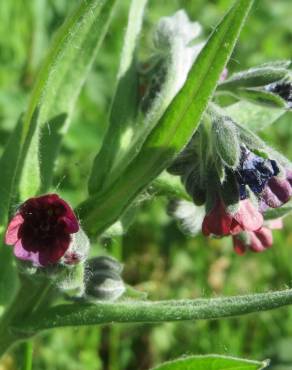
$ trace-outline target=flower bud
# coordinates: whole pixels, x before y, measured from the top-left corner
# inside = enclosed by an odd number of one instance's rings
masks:
[[[206,199],[206,189],[203,188],[201,179],[200,178],[199,171],[195,169],[193,169],[182,176],[182,181],[188,194],[191,196],[195,204],[199,206],[205,203]]]
[[[292,195],[292,188],[290,183],[286,178],[282,179],[277,177],[272,177],[267,183],[260,196],[262,201],[267,205],[272,208],[276,208],[281,207],[281,206],[289,201]]]
[[[100,270],[107,270],[112,271],[118,274],[119,275],[122,273],[123,269],[123,265],[115,259],[109,256],[98,256],[100,257],[91,258],[91,259],[87,261],[86,266],[87,271],[91,271],[92,272]]]
[[[125,291],[125,286],[120,274],[122,271],[122,265],[117,261],[112,258],[103,256],[101,257],[97,257],[88,261],[86,268],[85,279],[85,298],[91,300],[108,300],[112,301],[118,299]]]
[[[235,169],[238,165],[241,153],[240,148],[239,140],[236,127],[233,122],[230,118],[218,115],[212,122],[212,138],[214,147],[217,153],[225,165],[228,167]]]

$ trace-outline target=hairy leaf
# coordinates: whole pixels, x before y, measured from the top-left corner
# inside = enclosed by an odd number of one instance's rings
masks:
[[[79,213],[83,220],[83,224],[87,231],[96,231],[101,232],[118,218],[138,194],[168,166],[187,143],[197,128],[210,99],[216,87],[217,82],[228,60],[238,38],[241,29],[252,4],[252,0],[238,0],[215,29],[193,66],[183,87],[173,100],[166,111],[145,141],[139,153],[111,188],[100,195],[91,197],[80,206]]]
[[[30,100],[27,112],[19,121],[8,143],[0,160],[0,172],[2,177],[0,187],[0,229],[1,245],[9,213],[12,209],[14,204],[19,201],[18,191],[22,200],[39,192],[46,192],[50,185],[54,162],[57,155],[62,137],[67,130],[71,114],[76,100],[107,29],[115,0],[83,0],[80,5],[61,27],[55,38],[50,51],[42,66]],[[0,250],[0,259],[7,267],[0,270],[0,281],[6,288],[5,292],[0,288],[0,302],[13,294],[14,278],[11,256],[11,250]]]
[[[277,109],[268,107],[264,107],[248,102],[244,101],[240,101],[225,108],[227,114],[236,122],[248,128],[253,131],[259,131],[264,129],[274,123],[278,119],[285,113],[285,109]]]
[[[20,174],[20,192],[22,198],[26,198],[38,192],[43,192],[47,191],[52,179],[53,166],[63,136],[67,129],[74,106],[76,100],[90,68],[107,30],[113,6],[117,0],[92,0],[88,1],[82,1],[80,5],[61,27],[55,38],[50,51],[44,63],[33,91],[29,106],[25,116],[22,131],[22,139],[20,145],[20,156],[22,164]]]
[[[261,362],[242,359],[218,355],[208,355],[204,356],[192,356],[171,361],[163,364],[154,368],[153,370],[229,370],[259,370],[263,369],[268,365],[268,361]]]
[[[94,161],[91,175],[88,186],[89,193],[93,194],[100,190],[111,177],[112,167],[118,163],[119,166],[125,147],[127,147],[133,138],[134,131],[138,130],[137,123],[138,91],[138,79],[136,61],[136,47],[142,24],[144,10],[148,0],[132,0],[124,43],[118,75],[118,82],[114,98],[112,103],[109,121],[109,126],[100,151]]]

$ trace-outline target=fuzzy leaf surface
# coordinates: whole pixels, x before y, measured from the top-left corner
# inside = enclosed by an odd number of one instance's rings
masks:
[[[90,0],[81,2],[79,6],[60,28],[54,39],[53,43],[41,69],[30,100],[29,106],[24,118],[20,148],[21,167],[19,165],[20,189],[21,198],[24,199],[39,192],[47,192],[51,183],[54,164],[60,145],[63,136],[67,131],[73,109],[81,88],[85,80],[107,30],[115,0]]]
[[[120,65],[118,75],[118,81],[114,98],[112,103],[109,120],[109,126],[100,151],[94,161],[91,175],[88,185],[89,193],[94,194],[103,188],[106,182],[110,180],[112,169],[115,165],[121,166],[120,160],[127,146],[129,146],[133,136],[134,130],[138,130],[137,123],[138,93],[138,78],[136,56],[136,48],[142,24],[144,10],[148,0],[132,0],[129,14],[127,30],[126,30]]]
[[[8,300],[13,294],[16,285],[15,270],[12,263],[11,248],[2,247],[4,234],[10,212],[16,203],[40,192],[46,192],[50,186],[54,164],[62,138],[67,129],[75,102],[99,47],[106,33],[114,4],[117,0],[90,0],[82,1],[77,9],[65,22],[56,35],[47,57],[44,62],[33,90],[28,109],[24,116],[20,118],[8,142],[0,160],[0,171],[2,178],[0,186],[0,260],[6,267],[0,269],[0,304]]]
[[[285,113],[284,109],[273,108],[269,107],[265,107],[258,105],[245,101],[241,101],[225,108],[227,114],[236,122],[248,128],[253,131],[260,131],[271,125]]]
[[[192,356],[185,358],[183,358],[168,362],[154,368],[153,370],[229,370],[260,370],[265,368],[268,364],[266,361],[262,362],[248,360],[218,355],[206,355],[204,356]]]
[[[190,71],[186,82],[151,132],[144,143],[139,153],[113,185],[102,194],[91,197],[81,205],[78,211],[88,232],[100,232],[116,221],[138,194],[168,166],[188,142],[197,128],[210,99],[213,94],[220,76],[232,52],[248,13],[252,5],[252,0],[238,0],[215,29],[205,46],[199,55]]]

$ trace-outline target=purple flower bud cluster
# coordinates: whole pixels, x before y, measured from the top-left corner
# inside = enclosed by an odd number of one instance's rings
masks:
[[[239,166],[236,170],[236,175],[240,188],[240,193],[241,199],[245,199],[248,197],[246,187],[247,185],[251,190],[251,191],[257,195],[261,193],[264,189],[270,179],[278,175],[280,171],[278,166],[275,160],[267,159],[261,157],[255,154],[244,147],[242,147],[240,162]]]
[[[265,212],[271,208],[277,208],[289,201],[292,195],[292,170],[287,168],[287,162],[274,151],[269,149],[264,143],[259,147],[259,151],[255,150],[256,145],[250,145],[253,140],[258,143],[262,143],[259,138],[245,130],[243,135],[239,132],[240,127],[234,124],[230,118],[225,116],[217,117],[216,125],[211,126],[212,134],[203,136],[200,130],[196,133],[188,145],[169,169],[170,173],[180,176],[186,190],[191,196],[197,206],[205,205],[206,213],[202,223],[202,231],[205,236],[213,235],[219,237],[232,235],[235,250],[239,255],[249,250],[257,252],[263,251],[272,245],[272,231],[273,225],[265,223]],[[222,134],[225,138],[233,131],[234,135],[235,146],[233,157],[239,160],[228,161],[228,147],[234,143],[230,140],[215,137]],[[214,145],[210,151],[211,155],[205,156],[201,148]],[[220,130],[220,125],[224,125],[224,130]],[[201,141],[203,137],[205,141],[203,146]],[[206,144],[206,137],[210,139]],[[191,221],[185,224],[192,225]]]
[[[243,147],[239,166],[236,170],[236,176],[239,186],[241,199],[246,199],[248,196],[248,188],[256,195],[259,201],[259,208],[261,212],[265,212],[269,208],[278,208],[289,201],[292,195],[292,170],[286,169],[286,167],[283,171],[285,175],[280,174],[280,168],[276,161],[272,159],[263,158],[248,150],[247,148]]]

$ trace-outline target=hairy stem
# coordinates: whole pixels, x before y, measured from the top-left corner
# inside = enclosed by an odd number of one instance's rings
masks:
[[[29,318],[18,323],[15,329],[23,333],[30,332],[35,332],[46,329],[69,326],[91,325],[115,323],[136,323],[174,321],[194,320],[205,319],[215,319],[240,315],[269,310],[292,304],[292,289],[287,290],[256,294],[220,298],[153,302],[149,301],[134,301],[114,302],[91,304],[68,304],[56,306],[49,309],[41,314]]]

